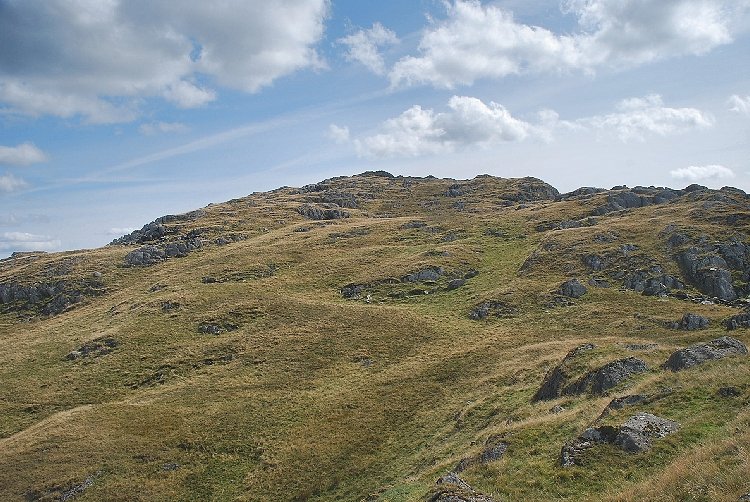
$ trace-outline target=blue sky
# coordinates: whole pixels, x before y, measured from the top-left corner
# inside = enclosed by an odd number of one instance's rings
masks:
[[[395,174],[468,178],[485,173],[507,177],[536,175],[565,192],[581,186],[646,185],[682,187],[694,182],[714,187],[729,185],[750,190],[750,0],[422,0],[410,2],[383,0],[226,0],[222,2],[149,0],[0,0],[0,256],[27,250],[51,251],[99,246],[157,217],[285,185],[298,186],[330,177],[382,168]]]

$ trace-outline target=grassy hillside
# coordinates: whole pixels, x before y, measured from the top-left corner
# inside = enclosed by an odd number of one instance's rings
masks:
[[[748,294],[750,198],[735,189],[662,192],[657,189],[586,190],[562,196],[540,180],[481,177],[466,181],[395,177],[379,172],[257,194],[161,221],[102,249],[51,254],[25,253],[0,261],[0,489],[1,500],[245,500],[249,501],[574,500],[736,500],[750,490],[750,358],[737,354],[674,372],[660,367],[675,350],[728,335],[750,344],[746,327],[727,331],[724,321],[743,312]],[[619,425],[639,411],[679,422],[678,431],[653,441],[650,450],[631,454],[611,444],[595,444],[571,467],[560,465],[561,448],[591,426]],[[601,393],[587,391],[534,402],[533,398],[545,379],[572,349],[583,344],[595,345],[566,368],[571,382],[612,361],[635,356],[649,367]],[[691,331],[670,326],[689,312],[710,320],[707,326]],[[641,403],[602,414],[614,397],[644,395]],[[577,299],[559,292],[560,284],[576,277],[588,290]],[[684,263],[693,248],[703,261],[692,273]],[[477,459],[502,442],[505,451],[489,462]],[[435,483],[453,470],[461,483]]]

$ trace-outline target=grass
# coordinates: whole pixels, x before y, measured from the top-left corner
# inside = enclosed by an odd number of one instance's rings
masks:
[[[465,457],[478,454],[487,439],[503,435],[510,447],[502,461],[470,468],[461,475],[477,489],[500,500],[731,500],[747,490],[747,410],[750,370],[747,358],[731,358],[675,374],[658,368],[674,349],[725,334],[719,322],[734,312],[733,308],[646,297],[615,288],[596,289],[566,308],[548,306],[554,291],[569,276],[587,277],[579,255],[632,242],[675,274],[670,255],[652,231],[673,222],[719,237],[723,229],[688,216],[688,202],[604,217],[593,227],[535,232],[538,222],[578,218],[599,201],[535,202],[520,210],[497,203],[514,188],[515,180],[486,179],[472,181],[465,211],[457,211],[445,193],[453,181],[414,179],[408,188],[398,179],[355,177],[335,181],[338,190],[370,195],[348,220],[319,223],[306,221],[294,211],[309,195],[287,189],[210,206],[201,221],[177,223],[180,232],[203,227],[206,241],[233,231],[248,238],[225,246],[211,245],[186,257],[139,270],[121,266],[127,249],[117,247],[18,260],[0,266],[0,280],[43,281],[60,260],[73,260],[63,278],[76,279],[100,271],[108,292],[50,319],[27,312],[0,313],[0,446],[0,490],[3,500],[22,500],[30,493],[45,501],[90,477],[94,481],[76,500],[269,500],[352,501],[376,496],[378,501],[422,500],[439,478]],[[556,463],[562,446],[595,421],[613,395],[652,394],[666,388],[673,392],[638,409],[682,422],[680,432],[655,443],[653,451],[635,456],[604,446],[592,450],[585,466],[565,470]],[[626,382],[604,398],[584,396],[530,403],[546,372],[576,346],[590,341],[598,347],[578,362],[577,373],[629,354],[645,359],[652,370]],[[462,288],[447,292],[442,278],[428,295],[389,296],[385,284],[369,302],[341,298],[340,287],[404,275],[434,264],[450,271],[479,270]],[[120,342],[108,355],[70,361],[64,356],[84,343],[105,335]],[[514,314],[478,322],[467,317],[476,304],[493,298],[514,306]],[[711,318],[710,328],[695,333],[667,329],[664,322],[679,319],[687,310]],[[217,335],[199,333],[200,323],[230,323],[237,328]],[[741,388],[740,398],[718,398],[719,385]],[[594,235],[610,231],[622,236],[613,244],[595,243]],[[540,259],[526,274],[517,272],[535,250]],[[626,343],[656,343],[652,349],[635,352],[625,349]],[[626,419],[634,408],[610,415],[612,423]],[[426,222],[425,228],[402,228],[412,219]],[[750,336],[742,330],[733,334],[748,344]],[[554,404],[562,404],[567,411],[550,414]],[[214,277],[221,282],[204,284],[202,277]],[[699,476],[690,467],[697,462],[703,467]],[[180,305],[165,312],[165,301]],[[415,286],[395,284],[396,291]]]

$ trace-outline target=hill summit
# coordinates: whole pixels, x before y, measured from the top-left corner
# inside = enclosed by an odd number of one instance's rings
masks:
[[[250,195],[183,214],[164,216],[100,249],[59,253],[18,253],[0,262],[0,346],[5,359],[0,372],[0,490],[3,500],[101,500],[396,501],[469,502],[515,500],[750,500],[747,454],[750,444],[750,367],[746,346],[750,339],[750,197],[738,188],[586,187],[564,194],[537,178],[506,179],[483,175],[470,180],[405,177],[376,171]]]

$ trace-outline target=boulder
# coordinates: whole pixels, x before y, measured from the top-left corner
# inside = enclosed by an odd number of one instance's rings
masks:
[[[634,357],[629,357],[611,362],[597,369],[591,371],[583,376],[578,380],[562,389],[562,395],[575,395],[587,392],[598,395],[604,394],[608,390],[616,386],[634,374],[642,373],[648,370],[646,363],[642,360]]]
[[[569,352],[559,365],[547,372],[541,386],[532,398],[532,402],[554,399],[560,396],[564,387],[569,380],[568,368],[579,355],[595,348],[593,344],[588,343],[580,345]]]
[[[575,279],[569,279],[559,286],[558,291],[562,296],[573,298],[578,298],[582,296],[587,293],[587,289],[579,280],[574,278]]]
[[[722,300],[731,301],[737,298],[732,282],[732,277],[725,259],[714,253],[706,253],[695,247],[692,247],[678,254],[676,258],[678,264],[684,275],[697,289],[703,293]]]
[[[511,317],[517,312],[517,309],[511,305],[505,302],[497,300],[487,300],[475,306],[469,314],[469,318],[475,320],[483,320],[492,317],[504,318]]]
[[[707,327],[710,323],[709,319],[699,315],[690,313],[686,313],[679,321],[673,322],[667,325],[673,329],[676,329],[689,331],[702,329]]]
[[[442,267],[431,266],[422,269],[418,271],[407,275],[402,278],[402,282],[433,282],[438,280],[446,273]]]
[[[563,446],[561,451],[560,462],[563,467],[569,467],[575,465],[579,465],[585,452],[598,444],[611,444],[629,453],[640,453],[649,450],[652,445],[652,440],[662,438],[677,431],[681,425],[677,422],[647,413],[638,413],[630,418],[619,427],[606,426],[592,427],[585,430],[579,437]]]
[[[459,288],[465,285],[467,281],[466,279],[461,278],[459,279],[454,279],[450,281],[447,285],[447,290],[454,290]]]
[[[308,204],[304,204],[297,209],[298,213],[305,217],[314,220],[329,220],[349,218],[350,214],[346,211],[342,210],[337,204],[324,204],[320,206],[316,206]]]
[[[347,299],[359,299],[362,293],[368,286],[364,284],[357,284],[353,283],[345,286],[341,288],[340,292],[343,297]]]
[[[72,361],[80,358],[99,357],[110,353],[120,344],[117,340],[111,337],[100,337],[84,344],[79,348],[68,353],[65,358]]]
[[[746,312],[730,317],[726,322],[725,320],[725,325],[728,330],[733,330],[739,328],[750,328],[750,312]]]
[[[721,359],[728,356],[739,355],[744,355],[748,353],[746,346],[740,341],[732,337],[725,336],[710,341],[706,343],[700,343],[678,350],[671,355],[663,365],[664,368],[674,371],[678,371],[696,366],[710,360]]]

